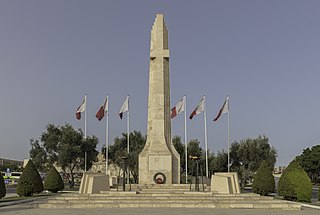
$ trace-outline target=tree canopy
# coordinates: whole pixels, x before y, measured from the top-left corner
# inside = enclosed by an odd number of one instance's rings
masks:
[[[231,170],[239,173],[240,175],[242,188],[247,183],[245,182],[252,181],[253,175],[257,170],[261,164],[264,159],[272,171],[276,162],[277,153],[274,147],[269,145],[269,139],[265,136],[259,136],[253,139],[249,138],[234,142],[231,146],[230,154],[231,162]]]
[[[30,157],[33,161],[35,165],[40,172],[46,172],[47,170],[47,164],[48,160],[46,151],[43,146],[41,146],[38,139],[32,139],[34,138],[30,139],[31,150],[29,151]]]
[[[131,131],[129,138],[130,142],[129,149],[130,147],[130,152],[128,155],[127,150],[127,134],[123,132],[121,137],[116,137],[113,144],[109,147],[109,158],[110,162],[117,165],[117,166],[122,168],[123,162],[124,161],[120,158],[123,157],[127,157],[128,159],[126,162],[131,175],[133,178],[133,182],[136,183],[138,182],[138,176],[139,172],[138,167],[139,163],[138,159],[139,155],[143,148],[146,142],[146,136],[142,135],[141,132],[137,131],[133,131],[132,133]],[[102,149],[103,154],[105,155],[105,145]]]
[[[61,167],[63,171],[71,174],[71,187],[74,183],[74,172],[83,170],[85,166],[85,153],[87,153],[87,170],[91,167],[93,162],[95,161],[98,153],[96,147],[99,141],[95,136],[87,136],[87,138],[83,138],[83,134],[81,130],[76,131],[71,125],[67,124],[60,126],[56,126],[53,124],[48,124],[45,131],[41,134],[41,140],[42,144],[39,143],[39,140],[31,139],[31,144],[30,157],[35,160],[37,167],[42,170],[47,168],[43,163],[50,165],[56,164],[56,165]]]
[[[320,178],[320,145],[316,145],[311,148],[308,148],[304,149],[302,154],[296,157],[296,159],[302,167],[307,173],[313,183],[315,183],[319,182]]]
[[[247,181],[251,180],[264,159],[266,161],[271,171],[272,171],[276,160],[276,151],[273,147],[269,145],[268,138],[264,136],[260,136],[256,138],[250,138],[238,141],[233,143],[231,148],[230,155],[232,165],[231,166],[231,171],[237,171],[241,177],[244,183]],[[122,167],[123,163],[121,157],[128,157],[127,163],[129,166],[130,174],[133,178],[134,183],[138,183],[138,157],[146,142],[146,136],[142,135],[141,132],[135,131],[130,133],[130,152],[128,156],[127,151],[127,134],[123,133],[121,137],[115,137],[114,144],[109,147],[109,158],[111,163],[115,164],[119,167]],[[214,153],[208,152],[209,175],[215,172],[226,172],[228,167],[227,161],[228,153],[222,150],[215,155]],[[198,140],[193,139],[188,142],[187,155],[196,156],[200,158],[199,164],[202,168],[200,172],[201,173],[205,174],[205,151],[202,149]],[[185,183],[185,146],[182,142],[180,136],[174,136],[172,141],[175,148],[180,155],[180,165],[181,181]],[[195,175],[195,162],[190,160],[188,163],[188,175]],[[105,156],[105,146],[101,149]]]
[[[222,151],[218,151],[218,152],[215,157],[214,155],[210,156],[212,157],[211,163],[209,160],[209,169],[211,169],[210,173],[211,171],[212,175],[214,172],[227,172],[228,170],[228,154],[223,149]]]

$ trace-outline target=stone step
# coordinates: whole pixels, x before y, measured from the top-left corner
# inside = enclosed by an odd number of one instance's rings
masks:
[[[140,190],[135,192],[144,193],[179,193],[192,192],[196,192],[193,188],[191,191],[187,190]],[[208,192],[210,190],[205,190],[203,191],[201,188],[201,192]]]
[[[121,197],[126,197],[131,196],[135,198],[144,196],[145,197],[181,197],[185,198],[190,197],[203,197],[208,198],[206,197],[227,198],[264,198],[268,199],[273,197],[261,196],[257,194],[217,194],[210,192],[195,192],[173,193],[155,193],[157,192],[149,193],[138,193],[133,191],[129,192],[114,192],[106,191],[100,194],[83,194],[71,193],[54,196],[57,198],[96,198],[94,197],[103,198],[108,198],[116,196]]]
[[[173,207],[190,208],[265,208],[272,209],[295,210],[301,209],[301,204],[294,204],[281,200],[275,200],[271,197],[261,196],[257,194],[250,193],[238,194],[218,194],[211,192],[181,192],[175,193],[167,192],[158,192],[158,190],[153,190],[153,192],[137,192],[131,191],[119,192],[107,191],[101,194],[84,194],[72,193],[62,194],[48,198],[46,201],[35,202],[31,207],[52,208],[95,208],[99,207],[108,208],[122,208],[139,207],[143,208],[148,207],[165,207],[169,208]]]
[[[89,204],[81,203],[71,203],[49,204],[51,203],[43,204],[38,205],[34,204],[33,207],[44,208],[164,208],[162,207],[169,208],[236,208],[251,209],[255,208],[264,209],[270,209],[293,210],[300,210],[302,205],[295,204],[285,203],[287,202],[281,203],[250,203],[246,202],[242,203],[218,203],[214,204],[202,203],[163,203],[157,202],[159,203],[112,203],[108,204],[104,203],[93,203]]]
[[[134,190],[142,190],[149,189],[147,190],[159,189],[163,189],[184,190],[189,190],[190,188],[190,184],[175,184],[171,185],[167,184],[157,184],[145,185],[135,184],[131,184],[131,189]],[[199,186],[201,190],[204,186],[205,189],[209,189],[210,191],[210,186],[203,184],[205,185],[200,184]],[[123,186],[119,184],[118,186],[118,190],[122,189]],[[126,184],[126,189],[127,191],[130,187],[130,185],[128,184]],[[191,188],[194,189],[195,185],[193,184],[192,183]],[[111,189],[115,189],[117,188],[113,188]]]
[[[54,203],[58,204],[67,202],[72,203],[82,203],[86,204],[103,203],[131,203],[129,202],[136,203],[159,203],[157,202],[166,203],[177,203],[175,202],[184,203],[248,203],[252,202],[257,203],[283,203],[283,201],[281,200],[241,200],[235,199],[231,200],[227,199],[179,199],[142,199],[138,198],[140,199],[106,199],[78,200],[65,200],[51,199],[46,202],[50,203]]]
[[[197,190],[193,187],[191,189],[187,188],[173,189],[161,189],[150,189],[132,188],[126,188],[125,192],[131,191],[142,192],[152,192],[156,191],[161,192],[211,192],[210,188],[203,188],[205,189],[199,188],[199,191],[195,191]],[[123,190],[122,188],[116,189],[113,188],[109,190],[113,192],[123,192]],[[105,192],[107,191],[102,191]]]
[[[93,196],[58,196],[54,198],[50,198],[50,200],[62,200],[66,201],[79,200],[102,200],[106,199],[110,200],[115,199],[121,199],[126,200],[131,199],[135,200],[136,199],[142,199],[159,200],[164,199],[185,200],[183,199],[190,200],[199,200],[203,199],[216,200],[216,199],[221,200],[229,200],[227,201],[236,200],[240,201],[247,200],[257,201],[262,200],[273,200],[273,198],[271,197],[265,197],[255,196],[257,197],[251,196],[253,197],[247,196],[249,197],[243,196],[238,197],[226,196],[222,197],[214,196],[207,196],[201,195],[203,196],[189,195],[149,195],[137,194],[139,195],[129,196]]]

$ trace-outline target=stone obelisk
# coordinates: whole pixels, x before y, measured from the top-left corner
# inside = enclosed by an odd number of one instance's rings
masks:
[[[144,148],[139,156],[139,184],[153,184],[157,183],[162,184],[176,184],[180,183],[180,157],[172,144],[171,135],[170,101],[170,90],[169,67],[168,32],[164,20],[163,14],[157,14],[151,32],[150,56],[149,79],[148,115],[147,136],[147,140]]]

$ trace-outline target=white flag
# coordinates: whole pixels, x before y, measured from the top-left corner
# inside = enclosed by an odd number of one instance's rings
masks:
[[[86,109],[86,94],[81,104],[77,109],[76,113],[76,117],[79,121],[81,118],[81,113],[85,111]]]
[[[100,121],[108,111],[108,99],[106,98],[103,104],[100,108],[96,114],[96,118]]]
[[[217,121],[220,117],[222,114],[230,112],[229,111],[229,98],[228,96],[224,103],[222,107],[219,111],[216,117],[213,121]]]
[[[171,110],[171,118],[173,118],[180,114],[180,113],[184,111],[185,107],[184,106],[184,96]]]
[[[122,120],[123,114],[123,113],[129,110],[129,97],[128,95],[122,106],[119,112],[119,115]]]
[[[198,105],[195,109],[190,115],[189,119],[190,119],[194,118],[192,117],[201,113],[205,110],[205,97],[203,96],[200,101]]]

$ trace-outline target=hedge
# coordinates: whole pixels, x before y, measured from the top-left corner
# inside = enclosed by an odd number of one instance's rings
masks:
[[[44,184],[44,189],[49,191],[53,193],[57,193],[58,191],[62,191],[64,188],[64,183],[60,175],[56,169],[56,168],[52,166],[49,171],[45,179]]]
[[[255,175],[254,174],[253,182],[252,186],[253,192],[262,195],[267,195],[275,191],[275,184],[274,177],[272,174],[272,172],[268,165],[266,161],[263,161],[260,166]]]
[[[34,194],[36,194],[42,192],[44,188],[43,189],[43,185],[42,180],[39,173],[36,168],[32,160],[29,160],[28,164],[27,164],[22,173],[18,182],[17,190],[17,194],[20,196],[31,196]]]
[[[309,177],[302,167],[300,166],[298,162],[294,160],[289,165],[282,175],[279,180],[278,189],[278,194],[288,200],[303,202],[311,202],[312,192],[312,186],[311,181]]]
[[[2,175],[1,173],[0,178],[0,199],[6,196],[6,189],[3,176]]]

